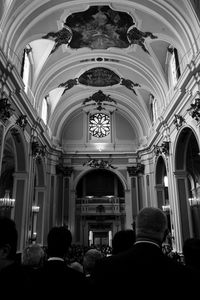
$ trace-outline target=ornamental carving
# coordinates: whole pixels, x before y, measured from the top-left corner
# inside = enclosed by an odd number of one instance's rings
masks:
[[[145,166],[143,164],[139,163],[135,166],[127,167],[127,170],[129,174],[129,176],[136,176],[140,173],[144,174],[144,172]]]
[[[58,175],[60,174],[67,177],[70,177],[73,171],[73,167],[66,167],[68,166],[64,167],[62,164],[58,164],[57,166],[56,164],[56,174]]]

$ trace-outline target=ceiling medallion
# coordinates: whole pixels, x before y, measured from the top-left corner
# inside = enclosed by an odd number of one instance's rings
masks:
[[[90,115],[89,120],[89,131],[93,137],[101,138],[107,136],[110,132],[111,123],[110,122],[110,118],[108,115],[101,113],[96,113],[98,114],[94,114]]]

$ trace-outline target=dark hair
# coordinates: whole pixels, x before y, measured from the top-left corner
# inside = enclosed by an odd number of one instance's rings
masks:
[[[135,241],[135,234],[134,230],[130,229],[125,229],[127,230],[121,230],[115,233],[114,238],[113,236],[112,247],[112,254],[116,254],[120,252],[125,251],[132,247]]]
[[[10,247],[10,251],[7,257],[9,259],[15,259],[16,257],[17,245],[18,235],[15,222],[12,220],[6,217],[0,217],[0,248],[6,246],[4,245],[9,245]]]
[[[47,239],[48,247],[47,252],[49,257],[50,256],[65,257],[65,256],[67,253],[72,241],[72,237],[71,233],[66,227],[62,226],[58,227],[53,227],[49,232]]]

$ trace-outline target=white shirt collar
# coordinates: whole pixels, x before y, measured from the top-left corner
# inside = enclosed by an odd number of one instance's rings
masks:
[[[133,244],[146,243],[152,244],[158,247],[159,249],[160,247],[157,243],[150,241],[144,240],[140,240],[142,241],[137,241]]]
[[[63,261],[64,263],[64,259],[63,259],[59,257],[51,257],[47,259],[49,260],[47,261],[55,261],[55,260],[59,261]]]

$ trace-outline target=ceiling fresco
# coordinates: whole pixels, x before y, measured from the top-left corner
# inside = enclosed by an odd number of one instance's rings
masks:
[[[72,31],[73,36],[71,42],[70,40],[69,46],[74,49],[85,47],[88,47],[92,49],[106,49],[110,47],[126,48],[130,45],[126,35],[127,31],[134,23],[130,15],[126,13],[113,10],[108,6],[91,6],[87,11],[76,13],[74,13],[67,18],[64,25],[68,26]]]
[[[54,53],[63,43],[73,49],[85,48],[96,49],[107,49],[111,47],[124,48],[128,48],[130,45],[135,44],[139,45],[146,53],[150,54],[145,45],[145,38],[157,39],[157,36],[150,32],[143,32],[136,27],[131,16],[127,12],[116,11],[107,6],[91,6],[88,10],[81,12],[74,13],[67,17],[64,23],[64,27],[56,32],[50,32],[43,36],[44,39],[54,39],[55,44],[50,54]]]
[[[65,82],[60,84],[58,87],[65,87],[63,94],[68,90],[72,88],[76,85],[78,84],[82,84],[88,86],[101,87],[112,86],[118,84],[123,85],[130,90],[132,90],[135,95],[137,95],[136,91],[135,91],[134,87],[141,87],[141,85],[137,83],[135,83],[129,79],[121,78],[114,72],[108,69],[101,67],[96,67],[98,68],[93,68],[85,72],[78,78],[70,79]]]
[[[120,83],[120,77],[115,73],[107,68],[97,67],[98,68],[93,68],[85,72],[79,77],[79,81],[81,84],[99,87],[106,86],[111,86]]]

